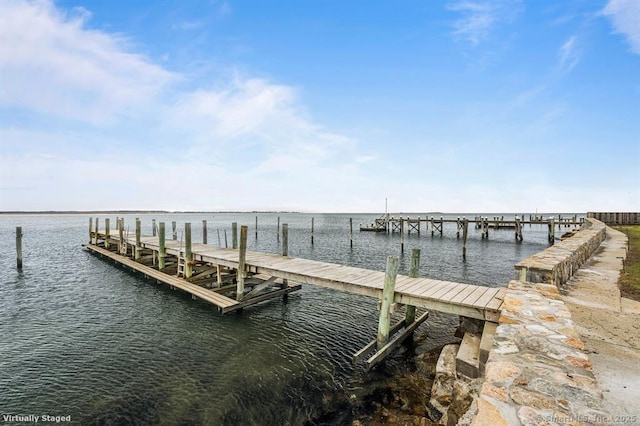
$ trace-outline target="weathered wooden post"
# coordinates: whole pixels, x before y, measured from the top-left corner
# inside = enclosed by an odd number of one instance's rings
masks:
[[[433,237],[435,232],[434,223],[434,219],[432,215],[430,219],[431,229],[431,236]]]
[[[184,268],[184,277],[188,280],[192,275],[193,271],[192,267],[193,265],[192,242],[191,225],[190,221],[185,224],[185,245]]]
[[[89,219],[89,243],[91,244],[93,241],[92,230],[93,232],[93,219],[91,216]]]
[[[225,228],[224,232],[225,248],[228,248],[228,240],[227,235],[227,231]]]
[[[233,222],[232,225],[232,247],[233,249],[237,249],[238,247],[238,233],[237,222]]]
[[[159,238],[158,262],[158,269],[162,271],[165,267],[166,248],[165,237],[166,239],[165,230],[165,222],[159,222],[158,238]]]
[[[521,221],[519,217],[516,217],[515,220],[515,226],[516,230],[515,233],[515,237],[517,241],[521,241],[523,240],[522,231],[522,226]]]
[[[280,218],[278,215],[277,220],[277,234],[276,232],[277,238],[278,243],[280,240]]]
[[[401,250],[401,254],[404,254],[404,246],[405,242],[404,231],[404,220],[401,216],[400,218],[400,230]]]
[[[555,239],[555,229],[554,218],[552,217],[550,217],[548,223],[548,241],[551,243],[553,243]]]
[[[177,232],[176,221],[172,221],[172,240],[177,240]]]
[[[459,238],[460,236],[461,222],[459,217],[457,217],[456,222],[456,237]]]
[[[443,234],[443,230],[444,224],[443,218],[441,215],[440,222],[440,235],[442,238]]]
[[[255,219],[255,238],[257,241],[258,237],[258,216],[256,216]]]
[[[390,326],[390,313],[392,302],[393,304],[396,279],[398,271],[398,256],[388,256],[387,261],[382,296],[380,313],[377,337],[377,351],[381,350],[387,342],[389,338]]]
[[[463,250],[462,252],[463,256],[463,260],[466,260],[466,251],[467,247],[466,246],[467,242],[468,230],[468,221],[467,219],[463,219]]]
[[[218,228],[216,229],[217,233],[218,246],[221,247],[221,241],[220,232]]]
[[[284,256],[288,256],[288,225],[287,223],[283,223],[282,228],[282,255]]]
[[[207,232],[207,222],[206,220],[202,220],[202,242],[203,244],[207,244],[208,237]]]
[[[111,219],[107,218],[105,220],[105,240],[104,245],[105,243],[105,249],[109,250],[109,246],[110,228],[110,220]]]
[[[421,232],[421,220],[419,216],[418,215],[417,222],[418,220],[417,227],[417,232],[419,236]]]
[[[94,243],[97,247],[98,244],[99,235],[99,218],[97,217],[96,216],[95,225]]]
[[[118,231],[119,243],[119,253],[126,256],[127,254],[127,243],[124,238],[124,218],[120,218],[119,221]]]
[[[141,238],[141,222],[139,218],[136,218],[135,227],[135,241],[134,259],[137,260],[140,258],[141,244],[140,240]]]
[[[152,219],[152,236],[157,236],[156,219]]]
[[[18,226],[17,228],[16,226],[16,243],[17,265],[17,269],[21,271],[23,267],[23,263],[22,242],[22,238],[23,234],[22,231],[22,227]]]
[[[418,278],[419,274],[420,260],[420,249],[414,248],[411,251],[410,271],[408,275],[412,278]],[[407,326],[411,324],[415,321],[416,307],[411,305],[406,305],[405,320],[405,325]]]
[[[311,220],[311,244],[313,247],[314,241],[314,217],[312,217]]]
[[[246,258],[247,240],[247,236],[248,228],[246,225],[242,225],[240,231],[239,261],[236,279],[237,281],[236,299],[240,302],[243,298],[244,294],[245,267]]]
[[[352,250],[353,246],[353,220],[354,219],[350,218],[350,247]]]

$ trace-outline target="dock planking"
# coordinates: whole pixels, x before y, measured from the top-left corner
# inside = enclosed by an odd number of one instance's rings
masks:
[[[309,284],[359,295],[381,298],[385,273],[366,269],[274,254],[246,251],[244,262],[245,270],[251,275],[262,275],[301,284]],[[504,294],[497,289],[467,284],[398,275],[394,296],[395,303],[460,315],[472,318],[495,321],[499,314]],[[89,249],[174,287],[178,287],[216,306],[224,313],[251,304],[247,302],[240,302],[185,280],[164,273],[93,244],[98,240],[107,241],[109,245],[117,246],[120,242],[120,236],[115,233],[108,234],[104,231],[93,232],[92,244],[86,245]],[[239,249],[221,248],[199,243],[191,243],[191,251],[193,262],[200,262],[210,267],[221,267],[237,270],[239,266]],[[160,250],[159,236],[140,235],[139,239],[140,249],[147,252],[152,252],[154,257]],[[164,252],[169,256],[180,258],[185,256],[185,243],[179,240],[165,240],[164,245]],[[135,235],[123,235],[124,243],[133,248],[137,245]],[[130,248],[129,253],[135,252]],[[209,296],[213,294],[220,297]]]

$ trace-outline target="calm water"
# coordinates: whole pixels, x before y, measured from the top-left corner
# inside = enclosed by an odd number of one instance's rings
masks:
[[[0,414],[71,415],[73,422],[100,424],[250,424],[265,425],[339,423],[346,420],[360,399],[383,378],[410,366],[412,350],[395,354],[377,370],[367,374],[351,364],[351,355],[375,336],[377,324],[376,300],[306,285],[285,304],[279,299],[226,316],[219,316],[212,306],[133,275],[88,253],[80,246],[88,240],[88,215],[5,215],[0,217]],[[504,285],[513,275],[513,264],[547,247],[545,226],[524,226],[524,243],[515,243],[512,230],[491,231],[489,241],[480,240],[480,231],[470,226],[466,263],[461,261],[461,241],[455,238],[455,224],[448,225],[442,237],[428,233],[407,236],[405,255],[400,258],[400,273],[407,274],[410,247],[422,248],[421,276],[491,286]],[[282,223],[289,223],[289,255],[379,270],[384,270],[387,255],[400,254],[399,236],[354,231],[354,249],[349,248],[349,216],[354,218],[354,226],[372,222],[376,215],[315,214],[315,245],[310,244],[311,214],[280,214]],[[200,242],[202,219],[208,220],[209,244],[218,245],[217,229],[223,246],[225,228],[231,243],[231,221],[249,225],[249,250],[281,252],[276,236],[277,214],[259,214],[258,239],[254,234],[255,214],[178,214],[174,215],[141,215],[144,233],[151,233],[151,219],[177,222],[180,230],[185,222],[192,222],[194,240]],[[419,330],[434,348],[451,340],[457,317],[434,313]],[[15,267],[15,226],[23,226],[24,270],[19,273]],[[133,229],[134,216],[125,216],[126,225]],[[100,215],[101,229],[106,216]]]

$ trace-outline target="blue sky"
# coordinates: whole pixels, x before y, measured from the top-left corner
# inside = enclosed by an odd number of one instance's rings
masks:
[[[465,0],[439,1],[236,1],[232,0],[139,2],[65,0],[56,2],[0,0],[0,210],[164,209],[169,210],[293,210],[315,212],[375,212],[383,210],[386,196],[391,211],[494,212],[569,211],[638,211],[640,207],[640,0],[569,1]]]

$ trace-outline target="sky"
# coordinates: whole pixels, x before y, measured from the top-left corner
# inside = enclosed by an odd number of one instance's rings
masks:
[[[152,209],[178,211],[225,211],[384,212],[386,197],[390,212],[535,212],[640,211],[640,0],[574,0],[558,1],[492,0],[300,1],[220,0],[166,1],[0,0],[0,211]]]

